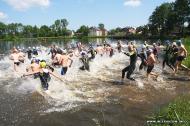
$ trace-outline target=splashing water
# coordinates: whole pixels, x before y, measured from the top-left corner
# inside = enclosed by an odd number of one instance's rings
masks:
[[[78,58],[76,57],[73,58],[74,60],[72,67],[68,69],[68,71],[66,75],[62,77],[64,80],[64,82],[61,82],[52,77],[52,78],[49,84],[49,90],[46,92],[42,91],[39,79],[33,79],[32,77],[26,78],[20,78],[21,74],[25,73],[25,68],[30,64],[30,60],[26,60],[26,63],[19,66],[19,72],[13,72],[13,63],[7,57],[2,61],[0,63],[1,68],[0,73],[1,80],[10,82],[3,88],[9,93],[16,93],[25,94],[37,92],[43,96],[53,107],[48,108],[45,112],[62,111],[66,111],[79,106],[91,103],[107,102],[110,100],[109,97],[114,92],[118,92],[119,88],[112,85],[108,83],[103,82],[108,82],[120,79],[121,75],[121,70],[128,64],[125,64],[129,61],[129,57],[120,53],[116,53],[111,59],[109,56],[105,56],[101,57],[102,56],[97,55],[93,62],[90,62],[90,72],[78,70],[81,64]],[[144,77],[139,76],[139,72],[137,69],[133,76],[137,78],[135,84],[139,89],[145,89],[144,82],[145,82]],[[50,57],[45,50],[45,47],[43,47],[44,50],[40,53],[38,58],[43,59],[50,63]],[[61,68],[56,68],[55,71],[56,74],[60,75]],[[161,83],[156,85],[162,87]],[[159,71],[160,69],[155,68]],[[155,86],[155,83],[152,84]]]

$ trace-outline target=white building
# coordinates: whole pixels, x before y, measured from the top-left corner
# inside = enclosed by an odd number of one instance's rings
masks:
[[[106,29],[102,30],[98,28],[94,27],[92,27],[91,29],[90,27],[89,36],[93,37],[96,36],[107,36],[108,33]]]

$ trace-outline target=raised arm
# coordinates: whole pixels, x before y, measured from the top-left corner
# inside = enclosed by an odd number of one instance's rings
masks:
[[[50,74],[56,78],[62,81],[63,81],[60,77],[53,73],[54,72],[49,71]]]
[[[69,66],[70,68],[71,66],[73,62],[73,61],[69,56],[69,59],[71,62]]]

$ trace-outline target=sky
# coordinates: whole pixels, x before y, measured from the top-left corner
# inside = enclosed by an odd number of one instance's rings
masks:
[[[147,24],[149,16],[151,15],[155,8],[165,2],[171,2],[176,0],[0,0],[0,21],[6,23],[21,23],[25,25],[35,25],[39,26],[43,25],[47,25],[49,26],[53,24],[56,19],[61,19],[65,18],[68,20],[69,24],[68,28],[74,30],[78,29],[81,25],[94,26],[98,26],[99,23],[103,23],[107,29],[110,29],[118,27],[122,27],[131,26],[135,27]]]

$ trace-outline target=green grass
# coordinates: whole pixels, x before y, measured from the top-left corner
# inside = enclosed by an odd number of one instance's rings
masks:
[[[183,64],[190,68],[190,37],[186,38],[184,40],[185,49],[186,48],[188,52],[188,56],[186,60],[182,62],[184,63]]]
[[[162,123],[164,124],[150,124],[146,126],[190,126],[190,96],[181,96],[171,103],[166,107],[162,109],[157,112],[152,116],[148,118],[148,120],[152,120],[157,121],[155,120],[164,121],[184,121],[184,123],[179,123],[181,124],[177,123],[179,124],[176,123],[172,125],[166,124]]]

